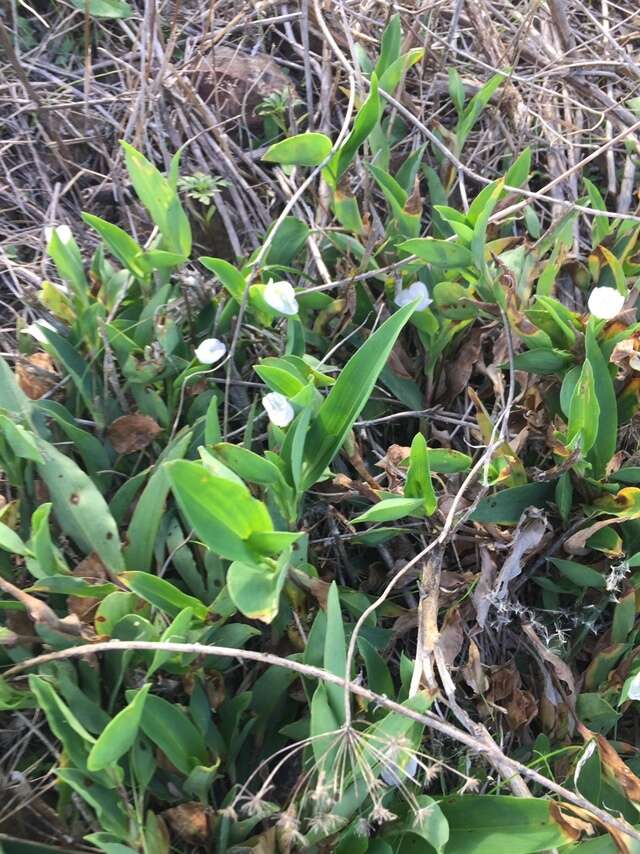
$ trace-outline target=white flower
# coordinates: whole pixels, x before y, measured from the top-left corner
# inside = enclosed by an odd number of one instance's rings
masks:
[[[591,314],[595,317],[599,319],[609,320],[617,316],[621,311],[625,301],[625,297],[618,291],[614,288],[608,287],[597,287],[592,290],[588,300],[588,307]]]
[[[221,360],[226,353],[227,349],[223,342],[215,338],[205,339],[196,349],[195,354],[196,358],[201,364],[210,365],[214,364]]]
[[[294,289],[289,282],[284,280],[275,282],[270,279],[265,288],[263,296],[266,303],[273,309],[278,312],[287,316],[293,316],[298,314],[299,308]]]
[[[416,300],[420,300],[415,311],[422,311],[428,308],[433,301],[429,294],[427,286],[423,281],[416,281],[410,285],[406,290],[397,290],[394,301],[398,306],[402,307]]]
[[[285,396],[276,392],[272,392],[262,398],[262,403],[271,423],[282,428],[288,426],[293,419],[295,414],[293,407]]]
[[[413,780],[417,771],[418,767],[417,759],[414,755],[410,754],[407,759],[403,758],[402,753],[407,756],[406,750],[401,752],[393,750],[388,755],[389,760],[381,772],[381,778],[387,785],[397,787],[409,780]]]
[[[45,227],[45,236],[48,244],[52,240],[54,232],[62,244],[68,244],[73,238],[71,230],[68,226],[63,224],[55,228],[49,227]]]

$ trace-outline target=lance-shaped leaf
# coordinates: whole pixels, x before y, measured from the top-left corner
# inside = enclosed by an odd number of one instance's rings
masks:
[[[386,363],[399,334],[413,312],[413,303],[404,307],[389,318],[359,349],[347,363],[327,397],[322,404],[307,434],[305,446],[301,487],[306,490],[321,477],[325,469],[337,454],[354,422],[366,404],[374,385]]]

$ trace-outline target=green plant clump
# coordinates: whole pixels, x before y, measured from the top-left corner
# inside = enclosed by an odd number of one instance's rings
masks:
[[[67,225],[51,230],[47,250],[57,274],[38,294],[48,319],[21,329],[15,372],[0,358],[0,461],[8,498],[0,508],[0,710],[9,715],[37,709],[44,744],[57,746],[55,760],[40,748],[22,759],[53,780],[48,801],[95,851],[155,854],[205,845],[213,852],[465,852],[638,851],[639,759],[631,747],[639,698],[640,468],[634,423],[640,406],[640,330],[633,297],[640,266],[637,223],[609,217],[596,185],[586,182],[580,205],[594,209],[588,262],[574,264],[577,299],[569,302],[560,286],[573,250],[575,211],[545,229],[527,200],[532,154],[526,149],[465,206],[458,202],[437,146],[418,148],[398,165],[388,102],[423,51],[402,52],[399,19],[389,22],[377,63],[362,61],[365,95],[340,142],[318,131],[286,136],[288,106],[275,97],[261,109],[277,139],[263,156],[264,168],[311,176],[327,198],[333,225],[320,233],[292,214],[280,216],[253,254],[236,262],[193,255],[191,227],[178,190],[208,208],[225,184],[200,174],[180,179],[178,154],[165,175],[130,144],[121,143],[130,181],[154,228],[144,246],[120,227],[88,212],[83,221],[100,242],[87,260]],[[448,139],[456,156],[506,74],[495,75],[469,102],[455,72],[448,81],[458,120]],[[357,170],[377,208],[376,228],[351,180]],[[505,645],[514,663],[491,664],[498,645]],[[112,14],[127,14],[127,3],[111,1]]]

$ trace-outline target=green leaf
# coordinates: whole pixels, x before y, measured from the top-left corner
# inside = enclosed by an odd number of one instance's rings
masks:
[[[252,533],[268,532],[273,530],[273,524],[266,507],[262,502],[252,497],[248,489],[244,485],[210,474],[200,463],[177,461],[167,465],[169,480],[179,506],[186,519],[201,540],[215,553],[230,560],[243,561],[250,565],[254,564],[256,556],[247,541]]]
[[[325,134],[314,132],[307,132],[283,140],[271,146],[263,156],[262,160],[283,165],[312,166],[318,166],[331,154],[332,142]]]
[[[375,72],[379,79],[388,68],[400,57],[402,33],[401,17],[399,13],[395,13],[390,19],[383,33],[380,46],[380,55],[375,67]]]
[[[358,637],[358,648],[364,660],[367,674],[367,684],[370,689],[376,693],[385,695],[390,698],[395,697],[395,690],[389,669],[383,658],[372,644],[363,637]]]
[[[239,445],[234,445],[230,443],[219,443],[212,448],[213,453],[226,465],[243,479],[255,483],[267,485],[282,483],[282,474],[275,464],[261,456]]]
[[[420,839],[424,840],[439,854],[445,851],[450,836],[449,825],[436,800],[426,795],[416,796],[417,808],[411,811],[401,824],[401,830],[402,836],[396,835],[396,828],[392,825],[390,829],[390,836],[400,844],[393,847],[394,854],[421,854],[425,849]]]
[[[109,722],[91,749],[87,761],[87,766],[90,771],[99,771],[110,767],[131,748],[137,735],[146,699],[152,685],[148,684],[137,691],[132,701]]]
[[[609,232],[611,227],[608,217],[604,216],[596,217],[591,218],[592,236],[592,249],[597,248],[603,241]],[[600,192],[593,182],[583,176],[583,181],[587,189],[591,206],[594,210],[599,211],[607,212],[607,208],[603,198]]]
[[[424,511],[428,517],[433,514],[437,507],[437,499],[432,482],[429,461],[429,454],[424,436],[419,432],[412,441],[409,467],[405,484],[404,493],[407,498],[422,498]]]
[[[52,352],[57,361],[62,364],[71,377],[85,405],[99,425],[103,425],[104,419],[100,402],[102,392],[101,382],[92,370],[90,360],[86,360],[72,345],[68,340],[53,330],[42,325],[42,331],[47,343],[46,348]]]
[[[448,268],[448,269],[471,266],[473,261],[471,252],[468,248],[460,244],[433,238],[415,238],[399,244],[398,249],[416,256],[436,266]]]
[[[39,676],[31,675],[29,679],[29,686],[37,701],[39,709],[45,713],[49,727],[53,733],[63,745],[66,753],[76,767],[84,768],[86,764],[86,757],[91,745],[96,741],[76,718],[66,703],[62,700],[48,681]]]
[[[196,616],[201,620],[205,620],[208,612],[206,606],[194,597],[183,592],[166,580],[146,572],[129,571],[120,574],[119,578],[125,583],[130,590],[146,601],[174,617],[184,609],[191,608]]]
[[[14,454],[18,457],[36,462],[43,462],[42,458],[32,433],[3,414],[0,414],[0,429]]]
[[[220,280],[225,288],[235,301],[241,304],[247,285],[247,283],[243,275],[230,263],[222,259],[206,256],[202,256],[198,260],[204,267],[214,273]]]
[[[341,612],[339,595],[336,583],[332,582],[328,592],[326,613],[327,627],[325,636],[323,664],[326,670],[345,679],[346,673],[346,643],[343,618]],[[339,724],[344,723],[344,689],[340,686],[327,683],[326,688],[327,696],[334,715]]]
[[[177,614],[172,622],[165,630],[160,638],[160,642],[185,643],[188,639],[188,633],[191,626],[194,612],[192,607],[186,607]],[[154,655],[152,662],[147,671],[147,680],[169,660],[176,655],[175,653],[158,650]]]
[[[519,353],[514,358],[514,367],[519,370],[542,375],[549,374],[559,373],[564,371],[572,365],[574,358],[569,352],[552,348],[537,348]]]
[[[54,262],[60,275],[71,287],[75,297],[80,305],[86,305],[88,299],[89,287],[84,271],[84,266],[80,250],[68,226],[60,226],[52,230],[47,247],[47,252]]]
[[[274,620],[278,613],[280,593],[286,579],[288,566],[290,558],[290,551],[286,551],[281,556],[275,568],[253,563],[234,561],[229,568],[227,575],[227,585],[230,597],[238,609],[249,619],[257,619],[268,624]]]
[[[34,554],[34,561],[27,561],[29,571],[37,578],[42,578],[68,572],[66,564],[60,552],[52,543],[49,521],[52,504],[48,502],[36,508],[31,518],[31,534],[29,546]]]
[[[198,765],[209,766],[210,758],[203,737],[184,711],[176,704],[154,695],[149,695],[146,699],[140,723],[143,732],[153,743],[157,745],[175,767],[186,776]]]
[[[532,155],[532,151],[530,147],[526,147],[519,155],[509,168],[505,176],[505,185],[513,187],[520,187],[525,184],[528,180],[531,169]]]
[[[352,129],[349,135],[338,151],[334,155],[324,171],[325,177],[330,186],[335,190],[342,176],[355,157],[357,152],[374,128],[380,116],[381,106],[378,90],[378,78],[374,72],[371,77],[371,86],[368,98],[358,112]]]
[[[365,522],[382,522],[393,521],[411,515],[423,516],[424,508],[424,498],[398,497],[396,498],[386,498],[375,504],[365,512],[352,520],[352,524],[357,524]]]
[[[130,830],[130,819],[126,812],[121,793],[115,789],[96,783],[92,780],[88,780],[86,773],[76,768],[59,768],[56,772],[58,778],[76,792],[82,799],[86,801],[95,812],[100,826],[106,831],[113,834],[118,838],[128,838]],[[123,852],[116,852],[116,854],[123,854]]]
[[[54,575],[40,578],[27,590],[31,592],[47,592],[71,596],[101,599],[118,590],[112,582],[94,583],[79,577],[70,575]]]
[[[38,437],[37,444],[44,460],[44,464],[37,464],[39,475],[47,486],[55,514],[62,529],[87,554],[95,550],[107,568],[116,573],[124,568],[121,545],[116,524],[103,497],[91,479],[69,458],[60,453],[55,447]]]
[[[523,511],[528,507],[533,506],[542,508],[547,501],[553,500],[554,482],[544,482],[526,484],[502,490],[493,495],[481,500],[476,509],[470,517],[471,521],[493,524],[514,525],[518,522]]]
[[[587,359],[584,363],[570,402],[569,409],[567,437],[570,448],[580,447],[583,453],[587,454],[597,439],[600,408],[595,392],[593,371],[590,363]]]
[[[408,69],[422,60],[425,52],[423,48],[413,48],[393,62],[380,77],[379,82],[380,89],[392,95],[395,90],[400,84],[404,77]]]
[[[165,177],[139,152],[125,141],[120,141],[125,153],[125,160],[131,181],[138,196],[158,228],[168,249],[185,257],[191,254],[191,231],[189,223],[176,191]]]
[[[65,407],[55,401],[49,400],[38,400],[35,404],[36,409],[45,413],[47,417],[53,418],[73,444],[75,452],[80,456],[87,472],[99,488],[103,491],[108,488],[111,480],[109,473],[112,466],[112,459],[106,449],[104,443],[100,441],[92,434],[78,426]]]
[[[119,227],[97,216],[82,212],[82,219],[99,233],[113,254],[134,276],[144,279],[147,274],[142,261],[144,250],[129,234]]]
[[[310,233],[310,229],[305,223],[293,216],[288,216],[279,225],[263,263],[265,267],[273,265],[288,267],[304,245]],[[266,235],[271,236],[271,227]]]
[[[306,439],[301,489],[306,490],[319,479],[342,446],[353,424],[366,404],[377,378],[385,365],[399,334],[413,312],[413,305],[407,305],[391,316],[358,350],[348,361],[312,422]]]
[[[553,803],[542,798],[523,798],[495,795],[464,795],[445,798],[437,802],[449,825],[450,837],[446,848],[457,854],[494,854],[502,849],[512,854],[529,854],[567,845],[572,842],[571,837],[552,816]]]
[[[615,390],[607,362],[604,357],[597,342],[592,323],[588,323],[585,337],[586,345],[586,356],[592,368],[595,394],[600,409],[598,421],[597,438],[589,454],[589,460],[592,464],[594,477],[599,478],[603,477],[606,471],[606,467],[616,451],[617,441],[617,410]]]
[[[151,567],[154,546],[166,508],[166,501],[169,491],[170,485],[165,463],[181,459],[186,453],[192,438],[191,431],[176,438],[173,443],[166,448],[137,503],[127,530],[127,544],[124,551],[127,568],[147,572]]]
[[[70,0],[73,6],[83,12],[86,10],[93,16],[98,18],[113,19],[124,19],[128,18],[133,14],[131,6],[124,0]]]
[[[16,419],[20,417],[24,418],[28,418],[30,414],[32,403],[17,383],[14,375],[4,358],[0,355],[0,408],[5,410],[13,415]]]
[[[427,451],[429,466],[432,472],[443,473],[457,473],[466,471],[471,467],[472,461],[470,456],[458,451],[447,449],[436,449],[428,448]]]
[[[468,136],[484,108],[488,103],[494,93],[506,78],[506,74],[496,74],[488,80],[476,95],[470,100],[461,117],[456,128],[456,136],[459,150],[461,151]]]
[[[466,287],[456,282],[443,281],[436,284],[433,290],[434,299],[439,311],[449,318],[456,320],[462,320],[474,318],[478,315],[479,308]]]
[[[640,484],[640,467],[629,466],[621,468],[611,476],[611,479],[624,483],[633,485]]]
[[[550,561],[559,571],[564,576],[577,586],[585,588],[591,587],[603,590],[606,586],[606,577],[596,570],[574,561],[556,558],[551,558]]]
[[[18,534],[5,524],[0,521],[0,549],[8,552],[22,556],[28,556],[32,554]]]

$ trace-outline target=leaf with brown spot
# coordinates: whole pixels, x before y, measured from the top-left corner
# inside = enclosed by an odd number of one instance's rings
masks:
[[[586,742],[593,738],[597,740],[602,767],[614,788],[621,792],[633,803],[640,803],[640,780],[627,765],[608,741],[602,735],[591,732],[587,727],[580,725],[578,730]]]
[[[158,435],[163,430],[152,417],[135,413],[120,417],[110,424],[107,430],[107,436],[115,451],[120,454],[129,454],[145,449]]]
[[[589,822],[575,816],[569,816],[562,812],[560,806],[551,800],[550,805],[550,813],[552,818],[563,828],[569,839],[576,841],[580,839],[582,834],[593,835],[594,831],[593,825]]]

